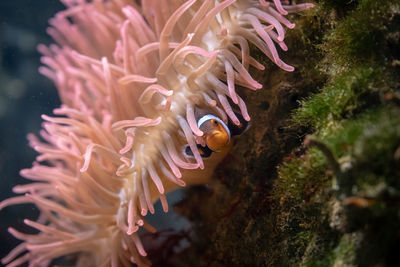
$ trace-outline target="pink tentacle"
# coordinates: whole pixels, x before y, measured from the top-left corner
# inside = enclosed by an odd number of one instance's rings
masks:
[[[147,177],[148,174],[145,168],[142,168],[141,173],[141,178],[145,200],[147,207],[151,214],[154,214],[154,208],[153,204],[151,200],[150,190]]]
[[[184,133],[189,145],[196,160],[199,165],[200,169],[204,169],[204,164],[200,154],[197,148],[197,146],[193,135],[191,131],[190,127],[187,122],[184,118],[178,115],[177,117],[178,121],[179,124]]]
[[[281,1],[279,0],[274,0],[274,3],[277,10],[283,15],[287,15],[288,13],[283,7]]]
[[[145,103],[149,103],[152,97],[155,93],[158,93],[165,96],[172,96],[173,94],[173,90],[168,90],[162,86],[158,84],[154,84],[149,86],[144,90],[138,101],[144,104]]]
[[[180,178],[182,177],[182,175],[178,167],[177,167],[172,159],[165,148],[161,146],[160,151],[164,159],[165,160],[175,176],[175,177]]]
[[[203,136],[203,132],[198,128],[197,123],[195,118],[193,104],[188,103],[186,109],[186,114],[187,120],[191,129],[195,135],[196,134],[198,136]]]
[[[199,165],[198,163],[193,163],[185,162],[181,159],[179,157],[174,144],[172,140],[170,135],[166,132],[164,130],[163,135],[163,137],[169,154],[172,159],[176,165],[184,169],[196,169],[200,166]]]
[[[112,129],[115,131],[125,128],[130,127],[139,127],[154,126],[160,124],[160,123],[162,120],[162,118],[160,117],[153,119],[142,117],[137,117],[133,120],[122,120],[112,124]]]
[[[153,164],[149,164],[149,167],[148,165],[147,170],[150,176],[157,188],[160,194],[164,194],[164,190],[165,191],[161,180],[154,167]]]
[[[278,34],[278,40],[280,41],[284,41],[285,31],[282,26],[277,19],[273,16],[267,13],[255,8],[250,8],[246,10],[251,14],[264,21],[273,25],[276,30]],[[261,22],[260,24],[260,28],[262,28]]]
[[[238,104],[238,100],[237,95],[235,91],[234,76],[234,72],[231,64],[227,61],[225,61],[225,69],[227,76],[227,82],[228,86],[229,94],[232,100],[235,104]]]

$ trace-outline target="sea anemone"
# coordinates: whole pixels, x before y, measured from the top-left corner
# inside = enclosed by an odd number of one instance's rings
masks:
[[[56,258],[66,255],[76,256],[75,266],[131,266],[131,262],[143,267],[150,264],[137,231],[141,226],[150,231],[155,231],[143,218],[148,212],[154,213],[153,203],[160,198],[164,211],[168,209],[165,193],[182,186],[206,183],[218,163],[228,151],[234,134],[242,132],[250,119],[244,101],[237,93],[237,86],[258,90],[263,86],[249,74],[249,67],[264,70],[264,66],[250,55],[250,44],[254,45],[283,70],[291,71],[295,70],[280,59],[275,45],[286,51],[284,26],[291,28],[295,27],[283,15],[309,8],[313,4],[283,5],[280,0],[269,1],[233,0],[173,0],[169,1],[147,0],[61,0],[67,8],[51,19],[48,32],[58,44],[38,46],[44,66],[39,69],[41,73],[54,81],[63,105],[54,110],[55,117],[43,115],[43,129],[39,137],[28,135],[29,143],[39,154],[32,168],[22,170],[20,175],[34,182],[14,187],[14,193],[23,194],[0,202],[0,209],[13,204],[34,203],[41,212],[37,221],[24,220],[25,224],[40,231],[34,235],[22,233],[12,228],[8,231],[22,242],[1,261],[8,266],[17,266],[29,260],[30,266],[47,266]]]

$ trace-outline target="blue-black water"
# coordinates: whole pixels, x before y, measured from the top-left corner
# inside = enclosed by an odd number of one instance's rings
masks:
[[[63,7],[61,3],[53,0],[0,0],[0,7],[0,201],[12,195],[12,186],[28,182],[19,176],[19,170],[31,166],[36,154],[28,145],[26,135],[31,132],[38,133],[41,123],[40,114],[50,114],[53,108],[59,105],[57,93],[53,85],[49,80],[38,73],[38,68],[40,64],[40,54],[35,50],[38,43],[50,43],[51,39],[46,34],[47,20]],[[26,229],[22,221],[24,217],[34,217],[36,211],[32,205],[20,205],[6,208],[0,212],[0,258],[7,254],[19,241],[14,238],[6,231],[10,225],[20,230]]]

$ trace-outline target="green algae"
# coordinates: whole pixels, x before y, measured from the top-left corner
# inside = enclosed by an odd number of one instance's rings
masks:
[[[319,46],[326,55],[319,68],[328,75],[326,84],[315,94],[301,101],[301,108],[295,111],[292,119],[294,124],[307,125],[313,129],[313,138],[319,139],[332,153],[340,166],[340,173],[333,173],[333,185],[322,184],[327,179],[326,174],[316,175],[311,174],[307,167],[316,162],[315,171],[330,165],[323,153],[310,148],[296,163],[286,162],[280,168],[280,176],[274,185],[280,189],[274,192],[279,196],[287,194],[300,200],[305,200],[301,193],[306,179],[317,187],[315,200],[324,196],[320,193],[327,190],[333,193],[324,201],[333,201],[337,207],[327,207],[323,212],[331,214],[330,225],[332,230],[343,234],[334,247],[328,247],[318,257],[306,255],[306,266],[358,266],[373,262],[379,265],[389,265],[398,262],[391,245],[399,243],[400,237],[398,227],[399,220],[398,213],[400,207],[398,201],[400,186],[399,158],[396,156],[400,146],[400,109],[393,97],[399,90],[399,70],[392,60],[397,56],[388,41],[400,28],[398,16],[399,2],[385,1],[358,1],[354,8],[336,22],[337,26],[326,34],[323,44]],[[321,251],[315,246],[307,249]],[[287,180],[295,181],[288,186]]]

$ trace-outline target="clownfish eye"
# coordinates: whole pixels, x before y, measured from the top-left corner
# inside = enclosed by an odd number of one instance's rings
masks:
[[[204,135],[203,137],[208,148],[214,151],[219,151],[227,145],[230,141],[231,134],[229,129],[227,125],[219,118],[214,115],[209,114],[202,117],[198,120],[198,125],[199,129],[203,131]]]

